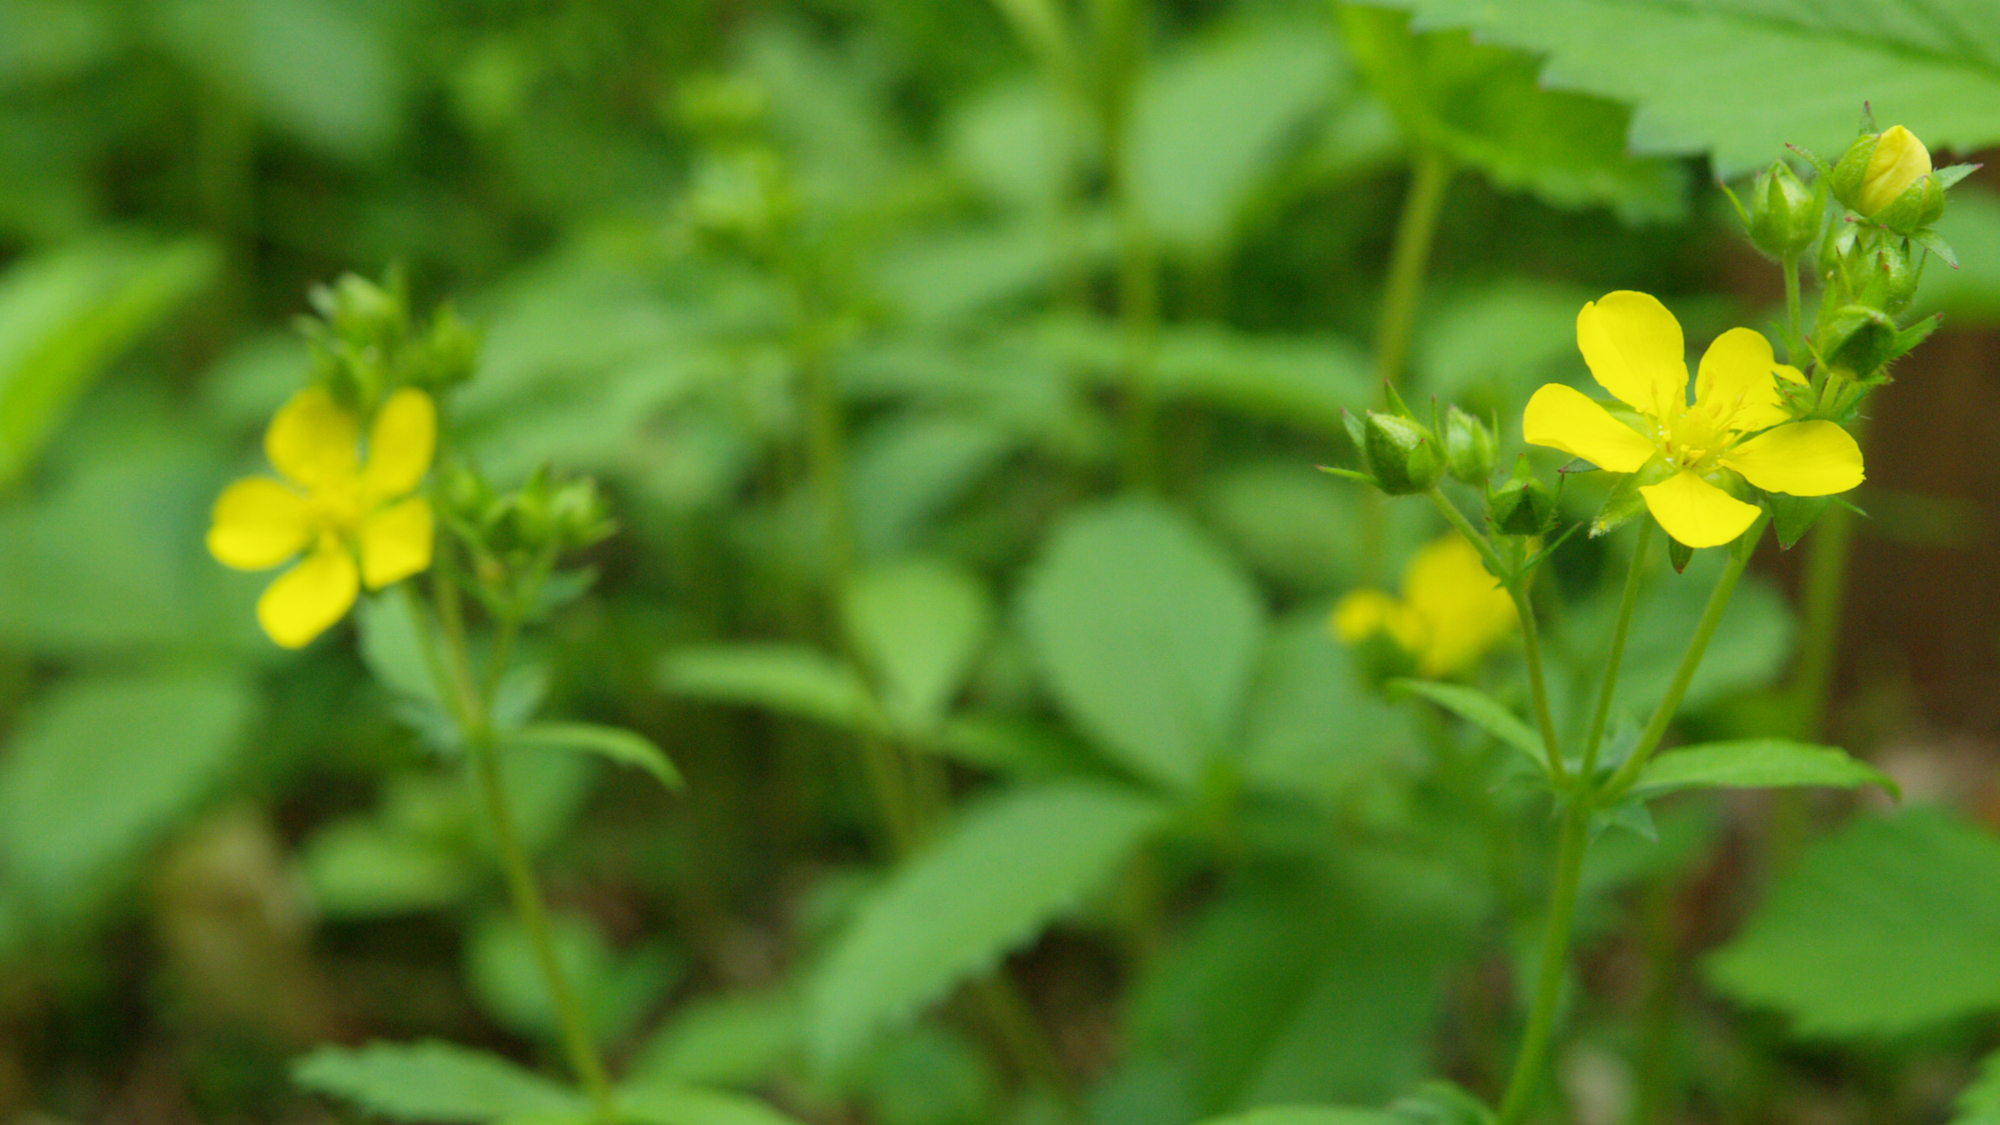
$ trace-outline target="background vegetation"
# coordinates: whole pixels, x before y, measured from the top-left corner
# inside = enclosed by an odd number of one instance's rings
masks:
[[[2000,11],[1982,0],[1814,7],[1771,0],[1409,0],[1393,10],[1285,0],[526,2],[7,0],[0,2],[0,1120],[321,1122],[357,1112],[294,1082],[291,1062],[319,1044],[448,1039],[559,1072],[555,1022],[458,766],[406,721],[424,692],[379,605],[300,655],[276,649],[255,628],[257,578],[216,567],[200,544],[221,485],[261,464],[255,437],[309,365],[294,321],[313,284],[400,268],[420,309],[447,299],[485,332],[481,366],[455,417],[483,469],[512,483],[546,462],[602,480],[619,519],[501,692],[509,707],[632,726],[672,754],[687,790],[580,757],[513,755],[508,780],[556,911],[562,957],[619,1074],[752,1094],[803,1122],[1180,1124],[1278,1102],[1388,1103],[1434,1077],[1494,1096],[1518,1033],[1548,842],[1546,798],[1502,785],[1504,750],[1373,688],[1324,625],[1340,592],[1392,579],[1441,524],[1312,470],[1351,458],[1339,411],[1375,404],[1379,375],[1497,417],[1511,457],[1522,401],[1544,380],[1580,381],[1573,322],[1581,303],[1618,287],[1660,294],[1701,342],[1732,324],[1769,325],[1783,293],[1717,190],[1798,144],[1837,154],[1863,103],[1963,159],[2000,142]],[[1796,557],[1767,545],[1688,701],[1689,738],[1823,732],[1900,780],[1906,801],[1688,797],[1602,842],[1586,875],[1582,967],[1543,1116],[1584,1121],[1965,1121],[2000,1115],[2000,1080],[1975,1082],[2000,1033],[2000,596],[1989,531],[2000,516],[2000,200],[1986,171],[1956,189],[1942,224],[1964,268],[1928,267],[1918,303],[1948,319],[1877,398],[1846,613],[1799,643]],[[1560,557],[1572,615],[1549,626],[1558,708],[1582,707],[1623,568],[1609,539]],[[1632,706],[1659,693],[1719,559],[1652,589],[1627,660]],[[534,1093],[498,1084],[492,1117],[532,1111]]]

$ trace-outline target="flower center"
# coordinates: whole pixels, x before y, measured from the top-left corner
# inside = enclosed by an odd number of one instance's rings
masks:
[[[1656,425],[1656,439],[1664,457],[1677,468],[1703,473],[1710,470],[1728,442],[1726,429],[1718,425],[1710,412],[1690,408],[1682,412],[1670,422],[1661,422]]]
[[[321,530],[335,534],[343,538],[350,538],[358,533],[360,526],[367,514],[367,505],[360,477],[356,475],[319,482],[310,495],[313,521]]]

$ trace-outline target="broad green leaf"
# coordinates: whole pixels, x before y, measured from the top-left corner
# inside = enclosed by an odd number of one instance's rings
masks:
[[[637,1054],[630,1070],[637,1080],[705,1086],[748,1087],[765,1083],[786,1061],[797,1056],[802,1047],[800,1005],[788,991],[734,992],[696,999],[674,1013],[668,1023]]]
[[[1405,1125],[1404,1119],[1386,1110],[1335,1106],[1273,1106],[1206,1120],[1202,1125]]]
[[[1411,34],[1403,15],[1357,5],[1341,6],[1341,26],[1356,64],[1413,140],[1480,171],[1501,187],[1529,191],[1555,206],[1610,205],[1630,220],[1678,218],[1686,209],[1685,171],[1672,161],[1633,158],[1626,145],[1629,110],[1610,101],[1549,88],[1537,80],[1538,62],[1526,55],[1476,42],[1462,32]]]
[[[1261,575],[1281,588],[1326,595],[1351,584],[1356,546],[1352,530],[1357,513],[1357,490],[1292,458],[1248,462],[1214,472],[1204,479],[1200,509],[1204,518],[1229,539],[1232,547]]]
[[[1779,876],[1762,904],[1735,940],[1707,961],[1708,976],[1725,995],[1750,1006],[1778,1009],[1792,1017],[1800,1034],[1815,1036],[1899,1035],[2000,1006],[2000,890],[2000,838],[1939,809],[1915,809],[1894,817],[1863,817],[1809,848],[1796,865]]]
[[[1257,23],[1194,37],[1150,64],[1132,98],[1129,146],[1126,151],[1134,201],[1153,233],[1173,248],[1210,256],[1227,249],[1234,227],[1257,190],[1284,169],[1287,141],[1296,149],[1302,123],[1327,103],[1344,65],[1324,19]]]
[[[1695,745],[1660,754],[1645,764],[1633,789],[1636,796],[1649,797],[1685,789],[1813,786],[1851,788],[1871,784],[1881,786],[1893,794],[1900,792],[1894,781],[1874,768],[1839,749],[1774,738],[1760,738]]]
[[[1950,1125],[1995,1125],[2000,1122],[2000,1051],[1988,1054],[1981,1063],[1979,1077],[1960,1094],[1955,1103],[1956,1113]]]
[[[912,730],[931,730],[942,720],[979,655],[993,624],[991,598],[977,576],[954,564],[932,559],[914,559],[870,569],[855,576],[842,592],[841,610],[849,641],[870,670],[885,710],[900,726]]]
[[[26,709],[0,762],[0,874],[30,905],[62,917],[98,903],[150,845],[220,787],[241,749],[253,707],[247,685],[233,673],[161,673],[75,675]]]
[[[300,856],[301,868],[316,911],[329,919],[371,918],[433,910],[457,904],[488,879],[486,872],[474,869],[474,861],[462,851],[410,833],[399,832],[372,819],[358,817],[334,822],[309,837]]]
[[[1390,682],[1394,688],[1420,696],[1474,724],[1505,743],[1522,751],[1544,769],[1548,769],[1548,756],[1542,738],[1510,710],[1487,694],[1471,687],[1424,680],[1400,679]]]
[[[322,1047],[294,1062],[293,1079],[302,1087],[353,1102],[367,1112],[392,1119],[421,1122],[481,1123],[512,1118],[547,1117],[585,1119],[587,1107],[580,1095],[498,1056],[445,1042],[428,1040],[409,1044],[374,1042],[360,1048]]]
[[[1135,1056],[1159,1059],[1172,1067],[1194,1114],[1215,1114],[1254,1106],[1307,1102],[1383,1102],[1427,1070],[1431,1035],[1442,1008],[1442,982],[1466,946],[1481,907],[1467,884],[1443,867],[1349,849],[1335,868],[1254,866],[1233,876],[1221,895],[1153,960],[1130,994],[1127,1024]]]
[[[997,201],[1025,211],[1054,212],[1080,173],[1084,129],[1076,114],[1068,113],[1043,75],[1026,75],[1009,79],[957,103],[947,113],[942,127],[945,159]]]
[[[1378,767],[1408,729],[1404,713],[1362,688],[1345,647],[1334,640],[1319,613],[1288,620],[1273,630],[1263,655],[1247,709],[1242,765],[1245,783],[1264,792],[1336,802]]]
[[[0,276],[0,488],[22,477],[75,401],[125,349],[213,279],[220,259],[212,246],[199,240],[159,243],[127,238],[105,237],[23,261]]]
[[[1116,228],[1107,214],[1092,213],[1070,221],[1035,216],[992,227],[951,226],[909,237],[884,254],[872,278],[877,288],[908,317],[926,326],[947,326],[965,322],[1004,303],[1054,288],[1068,272],[1090,268],[1111,258],[1116,246]]]
[[[698,646],[669,653],[661,662],[658,682],[669,692],[715,701],[766,708],[844,728],[872,728],[879,722],[865,684],[850,667],[805,646],[772,643]]]
[[[996,469],[1021,440],[1005,427],[975,416],[899,412],[857,435],[849,465],[857,550],[865,558],[882,558],[906,551],[918,541],[931,521],[946,513],[978,482]]]
[[[614,951],[600,929],[586,917],[558,915],[550,919],[552,944],[566,981],[599,1043],[609,1045],[622,1039],[684,975],[684,961],[655,939],[624,952]],[[524,928],[510,916],[491,916],[473,928],[465,949],[465,976],[472,995],[493,1019],[513,1032],[552,1044],[559,1042],[560,1026],[537,956]]]
[[[638,1082],[621,1087],[616,1093],[620,1120],[635,1125],[800,1125],[795,1119],[777,1111],[764,1102],[744,1095],[664,1083]]]
[[[1121,762],[1151,779],[1174,788],[1190,788],[1203,776],[1211,759],[1234,742],[1265,631],[1264,611],[1255,589],[1226,556],[1177,513],[1151,502],[1124,501],[1078,511],[1059,527],[1027,579],[1022,601],[1025,632],[1055,695],[1074,721]]]
[[[1412,367],[1422,392],[1486,416],[1489,410],[1501,416],[1503,435],[1519,420],[1513,415],[1540,384],[1573,379],[1581,372],[1575,326],[1581,307],[1601,294],[1587,289],[1511,277],[1458,293],[1439,296],[1436,312],[1425,318],[1413,342]]]
[[[639,768],[650,774],[670,791],[684,788],[684,780],[665,752],[648,738],[626,728],[579,722],[542,722],[505,732],[501,737],[505,745],[519,748],[579,751],[595,754],[622,765]]]
[[[1368,360],[1352,346],[1338,339],[1250,334],[1213,324],[1187,324],[1162,327],[1150,359],[1157,395],[1164,400],[1182,400],[1207,403],[1313,433],[1332,435],[1343,433],[1342,411],[1371,394]],[[1028,338],[1029,346],[1108,383],[1118,379],[1126,361],[1123,338],[1112,322],[1060,317],[1044,321]]]
[[[1885,124],[1902,123],[1932,147],[1968,151],[2000,142],[2000,40],[1990,8],[1983,0],[1888,0],[1867,4],[1803,4],[1788,0],[1733,0],[1703,3],[1651,0],[1380,0],[1413,13],[1419,29],[1467,28],[1484,41],[1544,55],[1541,80],[1552,88],[1585,92],[1634,104],[1629,145],[1638,154],[1711,154],[1718,174],[1730,178],[1767,164],[1796,142],[1832,158],[1853,138],[1864,99]]]
[[[1052,921],[1103,885],[1166,816],[1165,807],[1131,790],[1072,781],[1009,792],[966,811],[946,834],[905,864],[862,902],[848,930],[838,937],[809,983],[806,1001],[809,1049],[820,1062],[831,1064],[850,1057],[889,1026],[906,1019],[968,977],[988,970],[1008,951],[1032,940]]]
[[[920,1024],[893,1038],[865,1062],[861,1096],[869,1105],[870,1119],[882,1125],[959,1125],[1003,1119],[997,1095],[1001,1082],[995,1072],[992,1049],[964,1033],[933,1022]]]

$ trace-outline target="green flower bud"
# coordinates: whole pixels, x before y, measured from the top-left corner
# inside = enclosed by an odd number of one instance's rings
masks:
[[[1446,466],[1453,477],[1466,484],[1481,485],[1490,480],[1496,464],[1497,452],[1495,439],[1490,429],[1479,419],[1463,411],[1454,404],[1447,407],[1443,428],[1443,443]]]
[[[1510,479],[1497,488],[1489,490],[1487,497],[1487,520],[1498,534],[1527,536],[1544,534],[1554,526],[1558,515],[1556,495],[1549,487],[1533,475],[1526,455],[1518,458]]]
[[[560,484],[549,498],[549,513],[553,532],[562,550],[578,550],[592,545],[610,536],[616,529],[609,516],[609,506],[593,479],[581,478]]]
[[[1934,224],[1943,215],[1945,206],[1944,188],[1936,176],[1927,174],[1913,182],[1897,197],[1874,215],[1875,220],[1891,230],[1905,234],[1921,230]]]
[[[1394,415],[1369,412],[1365,418],[1363,453],[1368,469],[1384,492],[1399,495],[1424,492],[1437,483],[1443,473],[1443,463],[1438,453],[1435,437],[1425,428],[1412,420]]]
[[[463,462],[454,461],[443,467],[439,474],[436,496],[441,515],[446,523],[478,534],[490,529],[500,516],[498,499],[489,483],[475,470]]]
[[[1759,174],[1753,186],[1749,216],[1749,237],[1757,248],[1773,258],[1781,261],[1794,258],[1808,248],[1819,232],[1824,208],[1824,187],[1820,184],[1809,190],[1782,160],[1775,161],[1769,170]]]
[[[434,317],[420,354],[414,357],[406,377],[409,383],[434,391],[439,391],[469,380],[475,371],[482,340],[480,331],[457,315],[451,307],[445,305]]]
[[[1907,308],[1914,299],[1921,274],[1920,264],[1911,262],[1913,256],[1910,246],[1899,241],[1897,245],[1887,245],[1878,249],[1874,257],[1875,268],[1856,303],[1876,308],[1893,315]]]
[[[1860,230],[1853,222],[1835,222],[1821,243],[1818,258],[1818,274],[1823,279],[1837,279],[1845,266],[1851,266],[1851,259],[1857,246]]]
[[[1864,216],[1903,231],[1919,229],[1935,221],[1943,209],[1943,187],[1935,180],[1930,153],[1908,129],[1897,125],[1879,134],[1864,134],[1851,145],[1834,168],[1832,190],[1841,203]]]
[[[1865,379],[1879,369],[1893,356],[1897,329],[1894,321],[1881,310],[1857,304],[1840,307],[1827,322],[1820,345],[1831,369],[1849,371],[1856,378]]]

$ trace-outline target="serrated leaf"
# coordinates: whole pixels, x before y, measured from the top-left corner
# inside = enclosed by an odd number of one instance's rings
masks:
[[[618,1090],[616,1096],[620,1120],[635,1125],[799,1125],[797,1120],[779,1112],[762,1101],[745,1095],[663,1083],[643,1082],[630,1084]]]
[[[691,697],[769,709],[847,729],[871,729],[878,724],[867,688],[852,668],[806,646],[777,643],[694,646],[669,653],[659,665],[658,681],[664,690]]]
[[[1873,767],[1853,758],[1841,749],[1773,738],[1763,738],[1700,744],[1657,755],[1645,764],[1633,788],[1634,795],[1649,797],[1686,789],[1719,788],[1816,787],[1852,788],[1877,784],[1895,795],[1901,791],[1894,781]]]
[[[1474,41],[1462,31],[1412,35],[1402,15],[1356,5],[1340,7],[1342,29],[1356,63],[1414,141],[1484,173],[1501,187],[1525,190],[1556,206],[1610,205],[1631,220],[1679,218],[1686,210],[1687,185],[1684,170],[1667,160],[1634,158],[1625,143],[1630,111],[1612,101],[1548,87],[1537,80],[1538,62],[1528,55]]]
[[[625,728],[581,722],[545,722],[528,725],[500,734],[503,745],[531,749],[552,749],[592,753],[622,765],[639,768],[649,773],[667,789],[677,791],[684,788],[684,781],[665,751],[643,735]]]
[[[585,1118],[588,1107],[576,1093],[498,1056],[449,1043],[431,1040],[408,1044],[377,1042],[359,1048],[323,1047],[294,1062],[293,1080],[310,1090],[346,1099],[374,1114],[405,1121],[479,1123],[517,1117]]]
[[[937,560],[915,559],[858,573],[842,592],[841,613],[853,649],[871,670],[885,709],[899,724],[914,731],[935,729],[960,690],[991,629],[993,612],[989,595],[977,577],[961,567]]]
[[[1711,154],[1719,178],[1732,178],[1767,164],[1790,142],[1837,153],[1852,139],[1863,99],[1887,120],[1907,126],[1931,147],[1970,151],[2000,142],[2000,37],[1983,0],[1886,0],[1882,3],[1805,5],[1782,0],[1744,0],[1699,5],[1653,0],[1377,0],[1413,13],[1417,28],[1467,28],[1486,41],[1545,55],[1540,79],[1551,88],[1581,91],[1634,104],[1630,148],[1640,154]]]
[[[1150,501],[1124,501],[1074,512],[1057,530],[1027,579],[1022,598],[1024,629],[1056,697],[1078,726],[1120,761],[1145,776],[1173,788],[1189,788],[1203,776],[1211,759],[1234,741],[1265,630],[1264,611],[1254,587],[1232,562],[1179,514]]]
[[[205,242],[190,240],[164,244],[106,237],[14,264],[0,280],[0,488],[10,484],[25,472],[74,402],[121,352],[213,279],[220,261],[216,250]]]
[[[1546,771],[1548,767],[1547,751],[1539,735],[1504,705],[1483,692],[1470,687],[1425,680],[1397,679],[1389,682],[1392,687],[1424,698],[1463,718],[1526,754]]]
[[[806,1000],[809,1049],[827,1065],[848,1058],[888,1025],[905,1019],[961,981],[992,966],[1005,952],[1033,939],[1051,921],[1101,885],[1165,819],[1166,807],[1129,789],[1071,781],[1007,793],[965,812],[948,833],[910,860],[861,903],[850,927],[838,937],[809,985]]]
[[[25,909],[63,919],[101,903],[145,848],[220,786],[240,749],[253,709],[248,685],[231,673],[127,673],[72,677],[24,710],[0,761],[0,870]]]
[[[2000,1006],[2000,962],[1992,954],[2000,945],[2000,838],[1943,810],[1923,809],[1891,818],[1863,817],[1809,848],[1796,865],[1783,873],[1736,939],[1707,961],[1708,976],[1722,992],[1740,1003],[1783,1011],[1808,1036],[1899,1035]]]

